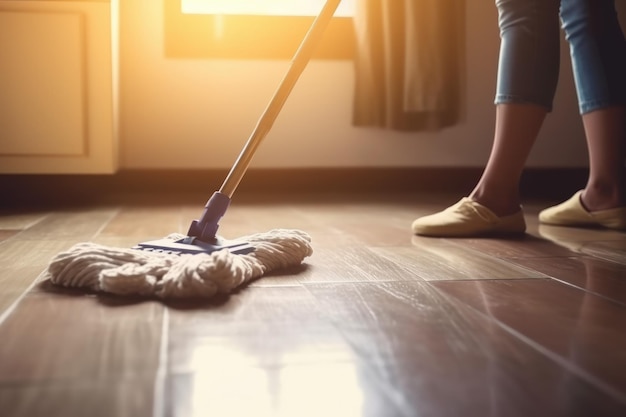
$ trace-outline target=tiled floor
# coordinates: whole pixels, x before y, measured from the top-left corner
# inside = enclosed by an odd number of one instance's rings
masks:
[[[205,301],[167,303],[54,288],[41,274],[52,256],[83,240],[124,247],[174,232],[185,232],[189,222],[200,214],[204,201],[159,198],[158,203],[114,203],[51,209],[5,210],[0,213],[0,411],[1,416],[107,416],[303,416],[451,416],[626,416],[626,233],[538,226],[535,213],[546,204],[537,202],[525,204],[529,233],[522,238],[438,239],[411,236],[409,225],[414,218],[456,201],[455,196],[362,195],[354,196],[290,196],[258,200],[252,197],[234,201],[221,224],[220,233],[229,239],[278,227],[303,229],[312,236],[314,253],[301,267],[267,276],[228,296]]]

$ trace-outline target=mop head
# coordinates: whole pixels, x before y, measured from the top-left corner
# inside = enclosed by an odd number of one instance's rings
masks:
[[[49,264],[46,273],[47,277],[54,284],[61,286],[79,288],[125,296],[145,296],[166,299],[195,298],[209,298],[217,294],[226,294],[238,287],[262,276],[272,271],[300,264],[308,256],[312,254],[309,235],[302,231],[287,229],[275,229],[268,232],[251,235],[242,238],[255,248],[253,252],[243,255],[234,255],[225,249],[208,254],[185,255],[162,254],[126,248],[114,248],[92,243],[80,243],[54,257]],[[174,234],[166,237],[175,240],[184,236]]]

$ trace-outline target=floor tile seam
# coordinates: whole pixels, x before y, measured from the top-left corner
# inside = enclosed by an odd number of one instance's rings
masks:
[[[17,310],[18,306],[26,297],[31,291],[40,281],[47,272],[43,271],[37,275],[25,290],[0,314],[0,328],[9,317]]]
[[[626,302],[621,301],[614,299],[609,296],[593,291],[591,291],[585,288],[572,283],[560,278],[549,276],[550,280],[559,284],[584,292],[585,294],[589,294],[593,296],[598,297],[604,300],[618,305],[622,307],[626,307]]]
[[[159,349],[159,359],[153,385],[152,417],[164,417],[166,412],[166,401],[165,396],[166,392],[166,383],[168,375],[168,370],[169,334],[169,327],[170,323],[169,312],[169,307],[165,306],[164,305],[161,320],[161,335]]]

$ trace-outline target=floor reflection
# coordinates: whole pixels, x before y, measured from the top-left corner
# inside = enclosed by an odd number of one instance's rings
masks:
[[[198,367],[195,372],[172,377],[175,415],[236,417],[245,416],[281,416],[288,417],[299,416],[303,417],[334,416],[359,417],[363,415],[364,393],[355,364],[350,362],[307,364],[298,364],[270,367],[255,367],[246,364],[247,353],[232,351],[222,353],[218,360],[211,359],[204,364],[202,358],[207,352],[198,352]]]

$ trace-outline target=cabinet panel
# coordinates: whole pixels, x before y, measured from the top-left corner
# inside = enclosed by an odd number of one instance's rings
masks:
[[[117,9],[117,4],[101,1],[68,1],[0,0],[0,173],[111,173],[117,170],[116,104],[117,46],[113,40],[117,38],[117,17],[111,8]]]
[[[0,112],[0,156],[21,155],[84,155],[86,151],[85,139],[85,99],[84,48],[84,36],[82,32],[82,15],[75,13],[32,12],[0,12],[0,89],[3,97]]]

